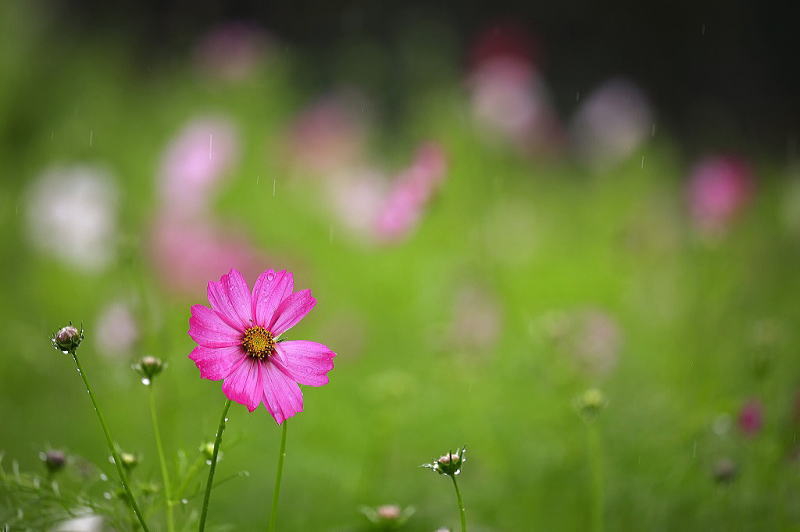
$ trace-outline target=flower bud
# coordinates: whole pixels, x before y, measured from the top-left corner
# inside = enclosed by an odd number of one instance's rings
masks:
[[[122,466],[126,471],[130,472],[137,466],[139,462],[139,458],[135,454],[126,452],[119,452],[119,456],[120,462]],[[111,456],[110,460],[113,464],[114,458]]]
[[[720,458],[714,465],[712,472],[714,480],[718,483],[730,483],[735,479],[738,473],[738,468],[735,462],[728,458]]]
[[[593,417],[599,413],[607,404],[607,400],[604,394],[598,388],[590,388],[578,397],[576,401],[576,406],[582,414],[588,417]]]
[[[49,451],[39,453],[40,458],[43,462],[49,474],[52,474],[62,470],[66,463],[66,456],[64,452],[59,450],[47,450]]]
[[[155,376],[161,373],[165,365],[161,360],[153,356],[148,356],[143,356],[143,358],[132,366],[134,370],[142,376],[142,383],[146,385],[150,385]]]
[[[396,530],[403,526],[415,511],[414,507],[408,507],[404,509],[397,505],[393,504],[382,505],[375,508],[367,507],[362,507],[361,511],[370,522],[374,525],[376,530]]]
[[[455,453],[451,451],[430,463],[425,464],[421,467],[429,468],[440,474],[451,476],[455,476],[460,474],[462,465],[466,460],[464,456],[466,449],[465,445]]]
[[[204,443],[200,446],[199,450],[204,456],[208,460],[212,460],[213,458],[214,446],[214,442],[209,441]],[[219,460],[221,456],[218,456],[218,460]],[[222,453],[217,453],[220,455]]]
[[[62,328],[56,333],[54,335],[51,340],[54,348],[61,351],[66,354],[73,352],[77,349],[84,337],[84,332],[82,328],[80,330],[71,324]]]

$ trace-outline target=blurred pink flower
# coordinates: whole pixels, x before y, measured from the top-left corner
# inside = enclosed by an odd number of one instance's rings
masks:
[[[151,242],[151,257],[164,286],[174,293],[186,295],[196,295],[199,287],[209,278],[214,278],[233,266],[250,276],[257,274],[265,259],[259,251],[253,247],[240,231],[231,231],[197,220],[188,221],[169,215],[163,215],[155,221]]]
[[[49,254],[83,271],[96,272],[105,268],[114,259],[117,231],[118,187],[109,173],[104,169],[92,166],[75,165],[48,169],[32,183],[27,194],[25,209],[28,233],[33,245],[41,251]]]
[[[367,238],[372,237],[377,218],[385,201],[387,190],[387,181],[384,175],[377,171],[364,168],[338,172],[330,180],[326,180],[326,191],[330,207],[335,215],[346,228],[357,235]]]
[[[757,400],[753,399],[747,402],[742,408],[739,413],[738,422],[740,430],[747,436],[754,436],[759,432],[763,424],[762,407],[761,403]]]
[[[194,120],[187,124],[169,144],[164,155],[159,172],[159,184],[162,203],[173,213],[184,215],[195,215],[203,212],[207,207],[214,187],[232,165],[238,153],[238,142],[234,126],[228,120],[217,118],[203,118]]]
[[[414,160],[411,165],[396,178],[376,222],[376,234],[381,241],[397,241],[407,236],[416,226],[430,200],[445,178],[446,168],[446,157],[441,147],[434,143],[427,143],[418,149]]]
[[[502,310],[496,296],[490,292],[477,286],[466,286],[457,293],[453,307],[453,318],[450,324],[448,336],[450,345],[454,346],[471,353],[487,349],[495,345],[502,328]]]
[[[269,38],[265,31],[255,24],[239,21],[225,23],[211,30],[198,44],[195,53],[195,63],[203,70],[213,76],[230,81],[240,81],[249,77],[264,59],[268,50]]]
[[[316,304],[310,290],[293,292],[294,284],[291,272],[267,270],[259,276],[251,292],[241,273],[233,268],[217,282],[208,282],[208,298],[211,308],[201,305],[192,306],[188,333],[198,345],[189,356],[196,364],[203,379],[223,380],[223,393],[231,400],[246,406],[251,413],[262,403],[278,424],[303,410],[303,397],[298,385],[322,386],[328,382],[327,374],[333,367],[334,352],[326,346],[315,342],[296,340],[282,340],[281,335],[302,320]]]
[[[111,303],[101,310],[100,314],[96,321],[95,336],[98,351],[104,355],[121,356],[130,354],[136,342],[139,338],[139,327],[129,305],[120,301]]]
[[[501,58],[483,64],[472,73],[470,81],[472,111],[477,121],[492,135],[501,135],[525,151],[540,152],[548,152],[556,148],[561,136],[560,126],[551,105],[547,90],[537,71],[530,66],[513,59]]]
[[[753,197],[755,186],[753,175],[748,164],[739,158],[726,156],[716,156],[703,159],[691,171],[688,184],[688,198],[691,215],[698,228],[706,232],[717,233],[725,229]]]
[[[352,93],[341,93],[325,96],[307,108],[298,115],[290,127],[289,136],[289,155],[291,163],[303,170],[325,175],[340,170],[353,167],[361,161],[366,140],[366,128],[364,110],[365,104],[359,96]]]
[[[630,157],[652,130],[653,117],[649,102],[641,90],[635,84],[623,79],[613,79],[606,82],[592,92],[584,101],[574,116],[570,126],[570,134],[578,154],[588,165],[601,169],[611,166]]]
[[[593,375],[602,376],[610,374],[616,366],[623,341],[623,332],[617,321],[613,316],[601,309],[588,308],[567,312],[552,312],[544,316],[541,322],[544,334],[558,346],[582,369]]]
[[[478,38],[472,52],[472,63],[469,83],[472,111],[476,120],[491,137],[499,135],[526,152],[548,152],[558,147],[562,136],[560,124],[550,101],[549,94],[533,60],[534,52],[533,39],[520,27],[513,24],[502,24],[491,27]]]

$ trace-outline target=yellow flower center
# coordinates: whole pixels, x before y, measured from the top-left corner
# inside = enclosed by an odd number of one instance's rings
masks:
[[[258,360],[262,360],[266,358],[274,352],[275,342],[273,335],[268,331],[262,327],[258,326],[254,326],[246,329],[242,341],[242,346],[250,357]]]

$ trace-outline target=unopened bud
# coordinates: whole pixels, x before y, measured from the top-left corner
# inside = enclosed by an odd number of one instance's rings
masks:
[[[368,507],[362,507],[361,511],[374,526],[378,530],[396,530],[402,527],[415,511],[414,507],[408,507],[404,509],[397,505],[393,504],[381,505],[376,508]]]
[[[604,394],[598,388],[592,388],[587,390],[577,398],[576,404],[580,412],[588,417],[592,417],[598,414],[607,404],[607,400]]]
[[[423,464],[423,467],[429,468],[440,474],[451,476],[460,475],[462,464],[466,461],[465,454],[466,448],[465,446],[454,452],[451,451],[430,463],[426,464]]]
[[[738,466],[730,459],[726,458],[722,458],[715,463],[712,471],[714,480],[719,483],[730,483],[735,479],[738,473]]]
[[[48,450],[48,451],[40,453],[40,457],[49,473],[53,474],[63,469],[66,463],[66,456],[64,452],[59,450]]]
[[[199,450],[209,463],[213,459],[214,447],[215,447],[214,442],[209,441],[204,443],[200,446]],[[222,452],[218,452],[217,461],[221,460],[222,456]]]
[[[78,329],[71,324],[60,329],[51,339],[54,348],[66,354],[73,352],[77,349],[83,339],[84,335],[83,329]]]
[[[139,462],[139,458],[135,454],[127,452],[120,452],[119,455],[120,462],[122,466],[125,470],[129,472],[137,466]],[[113,456],[111,460],[113,461]]]
[[[154,377],[161,373],[164,367],[164,363],[159,359],[153,356],[147,356],[144,357],[132,366],[134,370],[138,372],[142,377],[142,384],[149,385],[153,382]]]

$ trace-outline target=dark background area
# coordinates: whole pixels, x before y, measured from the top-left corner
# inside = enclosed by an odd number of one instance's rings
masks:
[[[800,90],[800,73],[796,61],[798,6],[778,7],[773,3],[740,1],[686,1],[654,3],[625,0],[610,2],[529,2],[433,3],[400,1],[386,2],[330,2],[310,0],[288,2],[183,0],[164,2],[156,0],[128,0],[110,3],[100,0],[54,0],[54,20],[79,33],[115,33],[132,42],[136,51],[148,59],[187,49],[198,35],[221,20],[236,19],[254,20],[277,36],[284,45],[297,48],[314,64],[317,81],[323,85],[337,74],[335,65],[324,60],[335,48],[357,41],[373,43],[386,54],[387,68],[392,68],[392,52],[408,34],[407,28],[422,24],[447,29],[447,39],[455,39],[463,63],[473,36],[493,22],[510,20],[525,26],[538,41],[536,54],[559,109],[571,109],[577,97],[611,76],[624,75],[638,82],[652,99],[659,113],[659,125],[672,131],[689,150],[739,149],[795,158],[800,109],[796,96]]]

